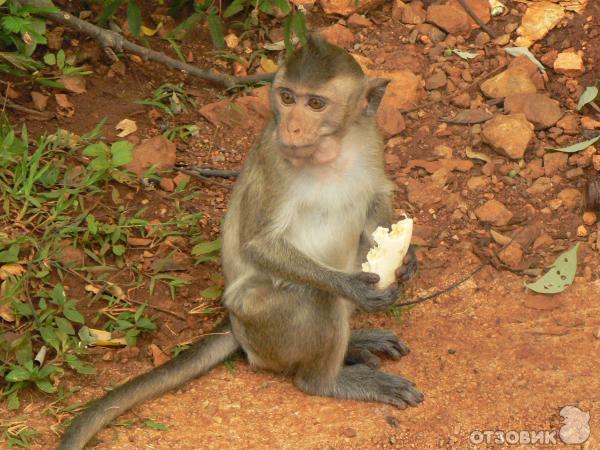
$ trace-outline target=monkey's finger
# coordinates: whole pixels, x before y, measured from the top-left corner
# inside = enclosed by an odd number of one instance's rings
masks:
[[[360,272],[356,275],[359,279],[359,280],[369,284],[376,284],[379,282],[380,278],[376,273],[368,272]]]

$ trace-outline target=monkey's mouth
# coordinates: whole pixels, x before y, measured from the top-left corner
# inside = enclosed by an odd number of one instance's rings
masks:
[[[281,152],[287,157],[294,158],[299,158],[303,159],[306,158],[310,158],[314,154],[317,149],[317,145],[313,143],[305,145],[280,145]]]

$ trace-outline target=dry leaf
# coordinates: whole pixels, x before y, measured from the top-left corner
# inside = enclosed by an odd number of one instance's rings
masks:
[[[170,357],[166,354],[155,344],[150,344],[149,347],[148,347],[152,355],[153,359],[153,363],[154,367],[160,366],[161,365],[169,361]]]
[[[42,111],[46,110],[49,97],[39,92],[33,91],[31,93],[32,102],[36,110]]]
[[[474,151],[470,148],[472,147],[467,147],[466,150],[466,156],[471,159],[478,159],[487,162],[491,162],[491,158],[489,155],[479,152]]]
[[[226,45],[228,48],[232,49],[238,46],[239,44],[239,38],[234,34],[233,33],[226,35],[224,38]]]
[[[141,247],[150,245],[153,241],[150,239],[145,238],[127,237],[127,241],[128,245]]]
[[[119,137],[125,137],[137,131],[137,126],[136,122],[130,119],[122,119],[115,127],[116,130],[122,130],[116,135]]]
[[[101,290],[102,289],[98,287],[91,284],[87,284],[84,289],[85,289],[86,292],[90,292],[94,294],[98,294]]]
[[[66,117],[71,117],[75,114],[74,105],[70,101],[66,94],[55,94],[55,98],[57,105],[57,111],[59,115]]]
[[[263,70],[268,73],[276,72],[278,67],[277,64],[270,59],[265,57],[263,57],[262,59],[261,57],[260,65]]]
[[[111,340],[112,336],[111,332],[104,330],[89,328],[89,332],[91,337],[96,341],[107,341]]]
[[[6,264],[0,267],[0,280],[6,280],[10,276],[15,276],[17,277],[23,274],[25,270],[22,265],[18,264]]]
[[[66,76],[59,78],[58,82],[62,83],[65,88],[69,91],[75,94],[81,94],[86,92],[85,83],[85,79],[82,77],[67,77]]]
[[[459,112],[456,116],[449,118],[451,117],[439,118],[440,121],[449,123],[454,124],[475,124],[484,122],[490,120],[494,115],[482,109],[477,109],[475,110],[466,110]]]

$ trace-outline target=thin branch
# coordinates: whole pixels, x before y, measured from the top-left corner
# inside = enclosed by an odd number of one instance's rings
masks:
[[[231,178],[239,176],[240,171],[231,170],[227,170],[213,169],[196,166],[179,166],[175,169],[181,171],[187,170],[191,172],[192,171],[199,175],[206,177],[212,177]]]
[[[39,13],[55,22],[88,35],[98,41],[103,48],[109,48],[119,52],[126,50],[140,55],[149,60],[159,62],[169,67],[180,70],[196,77],[230,88],[240,85],[272,80],[274,74],[259,74],[237,77],[205,70],[170,57],[164,54],[136,44],[126,39],[120,34],[110,30],[102,28],[80,19],[66,12],[62,11],[57,13]],[[20,0],[21,4],[47,8],[48,4],[42,0]]]
[[[465,1],[466,0],[458,0],[461,5],[465,10],[480,27],[489,35],[493,38],[496,38],[496,34],[480,19],[474,11]]]

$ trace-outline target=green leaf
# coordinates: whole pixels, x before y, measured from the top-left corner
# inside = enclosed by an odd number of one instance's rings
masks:
[[[579,99],[577,107],[578,110],[581,110],[582,107],[591,102],[595,100],[598,95],[599,91],[597,87],[593,86],[588,86]]]
[[[195,245],[192,249],[191,253],[195,256],[203,255],[207,255],[220,250],[222,244],[220,239],[215,239],[217,240],[204,242]]]
[[[82,155],[90,157],[97,157],[102,155],[106,156],[108,152],[108,147],[103,143],[97,143],[89,145],[83,150]]]
[[[31,376],[30,372],[24,368],[20,367],[17,367],[11,371],[5,376],[5,380],[9,382],[16,382],[29,380]]]
[[[118,167],[124,165],[132,161],[133,157],[132,150],[133,146],[134,145],[127,141],[119,141],[111,144],[111,151],[112,167]]]
[[[110,168],[110,163],[106,155],[101,155],[94,159],[90,162],[90,167],[95,170],[100,171],[106,170]]]
[[[222,293],[222,289],[218,286],[211,286],[201,291],[201,295],[205,298],[210,299],[216,299],[220,297]]]
[[[292,22],[291,27],[293,32],[295,33],[302,45],[306,45],[308,32],[306,25],[305,16],[302,11],[295,11],[292,15]]]
[[[465,60],[476,58],[479,55],[476,53],[474,53],[457,49],[452,49],[452,52],[461,58]]]
[[[66,309],[62,312],[66,318],[72,322],[76,322],[77,323],[82,324],[86,321],[85,320],[82,314],[76,310],[74,309]]]
[[[99,25],[104,25],[108,19],[112,18],[117,10],[122,5],[124,0],[104,0],[104,8],[101,14],[98,18],[97,21]]]
[[[228,18],[236,14],[244,9],[246,2],[246,0],[234,0],[226,9],[224,12],[223,17]]]
[[[113,253],[117,256],[122,256],[125,252],[125,246],[121,244],[115,244],[117,245],[113,245],[112,248]]]
[[[56,57],[56,63],[58,68],[63,69],[65,65],[65,52],[61,49],[57,52]]]
[[[9,410],[15,410],[19,409],[20,406],[20,402],[18,396],[18,391],[15,391],[8,395],[7,400],[7,405]]]
[[[56,64],[56,56],[52,53],[46,53],[43,57],[43,62],[49,66],[52,66]]]
[[[19,244],[16,243],[11,245],[8,249],[0,252],[0,263],[13,263],[18,261],[19,254],[20,248]]]
[[[564,148],[547,148],[546,151],[557,151],[567,153],[573,153],[581,151],[586,149],[600,139],[600,135],[593,138]]]
[[[35,383],[39,390],[46,393],[53,393],[57,390],[56,389],[49,380],[45,379],[41,380],[36,380]]]
[[[290,13],[291,9],[291,8],[290,4],[288,0],[274,0],[275,6],[280,10],[282,14],[286,15]]]
[[[577,268],[577,253],[580,244],[578,242],[575,246],[558,256],[554,263],[548,272],[539,279],[534,282],[529,284],[525,284],[526,287],[538,293],[547,294],[557,293],[561,292],[571,285],[575,276]]]
[[[68,335],[74,335],[75,331],[73,327],[69,321],[62,317],[55,317],[55,321],[58,328],[64,333]]]
[[[65,357],[65,359],[68,365],[79,373],[87,375],[95,374],[96,372],[95,367],[82,361],[74,355],[70,354]]]
[[[51,294],[51,298],[53,299],[55,303],[59,305],[63,305],[65,303],[66,299],[65,293],[62,284],[58,283],[54,286],[54,287]]]
[[[168,425],[153,421],[154,420],[148,419],[144,421],[144,425],[146,428],[163,431],[168,429]]]
[[[221,49],[225,48],[225,44],[223,31],[221,21],[217,13],[217,11],[213,6],[208,13],[207,17],[207,21],[213,45],[217,49]]]
[[[132,34],[136,37],[140,35],[141,28],[142,22],[142,18],[140,9],[135,0],[129,0],[127,10],[127,16],[130,29]]]

